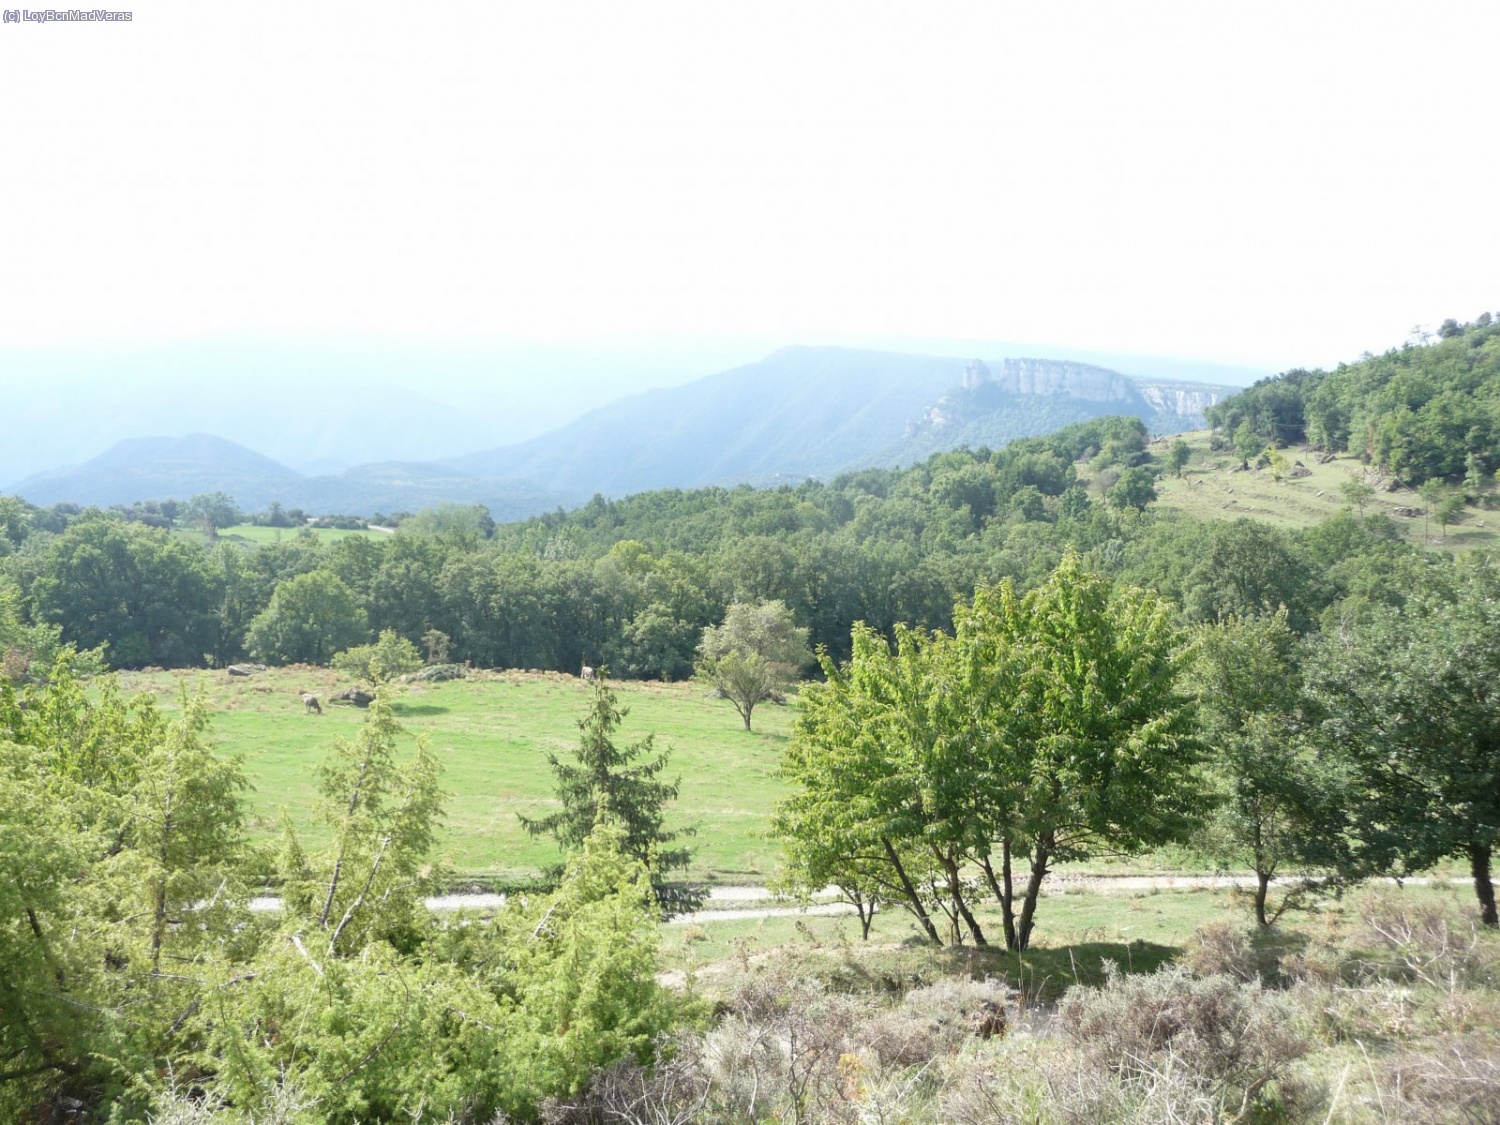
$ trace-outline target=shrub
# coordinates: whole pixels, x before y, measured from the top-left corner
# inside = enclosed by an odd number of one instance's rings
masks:
[[[1249,934],[1242,928],[1228,921],[1221,920],[1202,925],[1195,930],[1184,945],[1182,963],[1195,976],[1203,977],[1223,975],[1247,982],[1260,979],[1260,963]]]
[[[1500,1051],[1491,1039],[1468,1038],[1452,1041],[1440,1052],[1404,1052],[1370,1069],[1375,1085],[1374,1096],[1368,1100],[1385,1125],[1454,1125],[1461,1123],[1489,1123],[1500,1121]]]
[[[1058,1011],[1060,1029],[1092,1063],[1124,1078],[1149,1085],[1162,1075],[1181,1075],[1221,1107],[1245,1108],[1260,1099],[1265,1088],[1285,1075],[1291,1063],[1308,1053],[1308,1041],[1297,1026],[1296,1007],[1285,997],[1223,975],[1196,979],[1180,968],[1168,968],[1151,975],[1125,977],[1107,963],[1105,984],[1100,988],[1075,988],[1065,998]]]
[[[1395,973],[1400,978],[1451,991],[1470,986],[1493,987],[1500,982],[1500,944],[1473,922],[1446,904],[1412,901],[1397,893],[1379,891],[1366,895],[1356,906],[1362,929],[1356,939],[1375,950],[1380,959],[1368,962],[1366,966],[1378,973]]]
[[[863,1022],[855,1033],[854,1042],[874,1055],[883,1066],[921,1066],[942,1052],[954,1051],[973,1038],[985,1039],[1005,1034],[1010,990],[996,981],[945,979],[910,991],[900,1005]]]

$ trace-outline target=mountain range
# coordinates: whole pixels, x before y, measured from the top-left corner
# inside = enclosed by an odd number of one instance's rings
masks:
[[[1136,414],[1159,434],[1202,426],[1204,408],[1236,389],[1202,383],[1134,380],[1111,369],[1065,360],[1012,358],[988,362],[843,348],[796,347],[683,385],[628,396],[529,440],[442,459],[370,462],[338,473],[305,474],[245,446],[213,434],[127,439],[80,465],[32,475],[5,489],[36,503],[121,504],[223,490],[251,511],[276,501],[314,513],[415,510],[441,502],[484,503],[498,520],[512,519],[579,502],[596,492],[616,496],[657,488],[792,482],[874,465],[896,467],[958,445],[991,446],[1104,414]],[[484,419],[470,418],[462,433],[473,433]],[[400,422],[400,403],[387,422]]]

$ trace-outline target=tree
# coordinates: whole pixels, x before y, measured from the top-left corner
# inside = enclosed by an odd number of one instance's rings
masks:
[[[1193,703],[1179,688],[1183,645],[1167,602],[1140,589],[1116,587],[1107,577],[1086,570],[1079,554],[1070,550],[1046,582],[1021,598],[1009,582],[977,588],[972,603],[955,609],[955,639],[965,658],[965,708],[954,713],[973,732],[970,750],[991,836],[1002,848],[998,880],[987,855],[980,857],[988,883],[1000,901],[1009,947],[1028,948],[1042,882],[1055,863],[1103,853],[1127,854],[1187,837],[1209,805],[1197,772],[1202,748],[1195,731]],[[1011,865],[1019,857],[1030,867],[1017,912]]]
[[[1489,472],[1484,459],[1474,452],[1470,452],[1466,457],[1465,466],[1464,489],[1471,503],[1480,504],[1494,485],[1493,474]]]
[[[447,663],[452,639],[442,631],[434,628],[430,628],[423,632],[422,641],[426,651],[426,663],[435,665]]]
[[[1418,871],[1454,854],[1468,857],[1484,925],[1498,925],[1491,875],[1492,854],[1500,835],[1500,616],[1500,567],[1481,557],[1433,570],[1401,607],[1371,607],[1363,620],[1320,637],[1308,672],[1309,689],[1325,713],[1314,732],[1322,752],[1347,764],[1358,787],[1353,814],[1354,833],[1370,867]]]
[[[398,739],[403,732],[384,692],[378,692],[354,741],[339,739],[329,759],[318,768],[319,814],[331,839],[327,849],[309,856],[287,820],[280,863],[286,915],[284,925],[319,937],[318,955],[330,958],[354,955],[378,937],[391,938],[416,929],[423,910],[421,895],[431,876],[426,860],[441,811],[440,764],[421,738],[405,764],[397,759]]]
[[[1117,509],[1125,509],[1144,510],[1146,506],[1157,499],[1155,487],[1155,478],[1151,471],[1145,467],[1137,466],[1123,471],[1116,482],[1107,490],[1106,500],[1109,505]]]
[[[1198,697],[1200,730],[1211,752],[1210,773],[1222,798],[1198,840],[1210,857],[1234,867],[1248,864],[1256,875],[1254,909],[1258,925],[1267,927],[1323,885],[1313,874],[1336,878],[1351,868],[1344,832],[1346,802],[1336,769],[1313,753],[1300,740],[1303,706],[1296,638],[1283,608],[1274,615],[1256,618],[1231,618],[1199,628],[1186,684]],[[1298,868],[1308,875],[1272,909],[1268,905],[1270,883],[1284,867]]]
[[[810,657],[807,646],[808,629],[798,627],[784,602],[772,600],[751,604],[736,602],[729,607],[721,625],[705,627],[698,649],[697,677],[716,692],[731,701],[743,719],[745,731],[751,730],[751,716],[756,704],[767,700],[778,701]]]
[[[1183,471],[1192,456],[1192,449],[1185,440],[1179,439],[1172,444],[1169,455],[1169,460],[1175,475],[1179,478],[1183,476]]]
[[[391,629],[382,630],[376,643],[354,646],[332,657],[331,666],[337,670],[376,685],[386,684],[400,676],[416,671],[424,665],[417,646]]]
[[[338,578],[324,571],[311,571],[291,578],[277,585],[267,608],[252,621],[246,634],[246,646],[254,656],[269,663],[281,664],[301,662],[323,664],[335,653],[361,642],[368,635],[365,613],[359,606],[352,591]]]
[[[1043,880],[1057,862],[1103,853],[1126,853],[1184,838],[1208,803],[1195,773],[1199,757],[1191,701],[1177,689],[1181,643],[1166,602],[1136,589],[1117,589],[1070,551],[1045,583],[1022,598],[1009,582],[977,588],[972,603],[955,608],[953,636],[897,628],[895,649],[869,628],[856,627],[852,659],[841,668],[824,659],[827,683],[808,685],[785,763],[794,792],[776,811],[775,830],[790,840],[795,882],[820,877],[911,909],[930,939],[939,941],[933,908],[947,912],[954,940],[964,926],[978,944],[986,940],[971,907],[977,873],[1000,903],[1008,948],[1028,948]],[[1014,861],[1027,865],[1024,891],[1015,893]]]
[[[1245,462],[1249,463],[1258,458],[1266,447],[1265,441],[1255,430],[1247,418],[1235,428],[1233,435],[1233,443],[1236,454]]]
[[[992,825],[981,811],[993,796],[974,753],[973,698],[954,663],[958,653],[951,637],[897,626],[895,645],[861,623],[853,630],[851,660],[839,667],[824,654],[825,683],[807,685],[782,773],[793,782],[793,794],[778,806],[772,826],[787,844],[786,885],[804,893],[832,883],[860,909],[863,925],[875,902],[895,902],[911,912],[930,941],[942,942],[934,916],[947,913],[949,940],[958,943],[964,926],[978,945],[987,941],[970,905],[973,892],[964,870],[975,854],[985,851]]]
[[[665,806],[679,795],[679,782],[659,780],[669,761],[666,753],[653,756],[654,735],[623,748],[615,746],[614,735],[629,712],[620,706],[601,669],[592,684],[592,705],[587,715],[578,722],[581,737],[572,762],[563,762],[554,752],[547,755],[555,780],[555,794],[562,807],[550,815],[535,819],[519,817],[524,827],[532,836],[551,835],[568,853],[577,851],[606,814],[618,822],[623,833],[620,845],[626,855],[647,866],[660,897],[667,901],[665,882],[668,872],[688,867],[692,857],[688,847],[670,847],[684,832],[665,830]]]
[[[186,521],[200,526],[209,539],[215,538],[219,529],[232,526],[241,520],[242,514],[233,498],[224,492],[217,491],[191,497],[180,509],[180,517]]]
[[[1192,622],[1212,622],[1232,616],[1247,618],[1272,614],[1286,606],[1290,627],[1301,633],[1313,628],[1321,600],[1320,581],[1300,555],[1293,540],[1279,528],[1242,517],[1232,523],[1213,526],[1210,547],[1184,580],[1184,616]]]
[[[1444,495],[1437,505],[1434,514],[1442,532],[1446,535],[1447,527],[1462,518],[1465,506],[1465,499],[1463,493],[1454,491]]]
[[[1157,499],[1157,479],[1150,469],[1138,464],[1135,468],[1127,468],[1104,494],[1107,504],[1114,508],[1133,508],[1137,511],[1145,511],[1148,504]]]
[[[1352,477],[1340,483],[1339,492],[1346,505],[1356,508],[1362,517],[1365,513],[1366,507],[1376,494],[1375,488],[1365,481]]]
[[[456,538],[487,539],[493,535],[496,525],[487,508],[480,504],[443,503],[423,510],[402,521],[400,529],[403,534],[429,537],[451,536]]]
[[[1428,520],[1443,499],[1445,491],[1442,481],[1433,477],[1423,482],[1417,490],[1423,504],[1424,527],[1423,543],[1429,542],[1428,529]]]
[[[48,1092],[139,1103],[162,1057],[185,1050],[175,1034],[224,969],[228,948],[244,925],[243,775],[237,762],[214,753],[201,738],[205,723],[202,705],[184,697],[180,717],[167,718],[147,699],[126,702],[108,677],[84,694],[65,655],[51,670],[48,686],[28,689],[24,710],[9,686],[0,682],[0,965],[0,1054],[0,1113],[8,1120],[29,1119]]]
[[[205,550],[173,538],[167,531],[95,515],[77,520],[33,558],[34,576],[26,589],[34,622],[60,625],[62,640],[88,650],[105,644],[112,667],[175,666],[197,664],[217,647],[215,611],[221,599],[221,588]]]

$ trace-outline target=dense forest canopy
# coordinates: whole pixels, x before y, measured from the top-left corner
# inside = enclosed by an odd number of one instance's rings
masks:
[[[1454,481],[1472,471],[1493,472],[1500,463],[1500,324],[1487,312],[1469,324],[1445,321],[1434,344],[1415,343],[1339,367],[1332,372],[1293,370],[1262,382],[1209,408],[1208,421],[1238,445],[1245,437],[1283,446],[1305,442],[1358,455],[1381,470],[1413,485],[1436,478]]]

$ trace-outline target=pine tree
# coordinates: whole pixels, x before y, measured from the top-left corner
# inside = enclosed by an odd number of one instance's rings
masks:
[[[688,847],[669,847],[687,832],[664,830],[664,805],[678,796],[679,781],[663,781],[659,777],[669,761],[667,753],[653,755],[654,734],[624,748],[616,747],[613,736],[629,711],[620,707],[616,696],[602,674],[593,682],[593,701],[589,713],[577,723],[581,733],[573,762],[565,762],[549,752],[549,763],[556,779],[555,793],[563,808],[541,819],[519,818],[532,836],[552,835],[567,852],[578,852],[605,810],[623,827],[622,852],[647,865],[662,904],[679,904],[680,894],[668,894],[664,885],[666,873],[687,867],[692,856]]]

